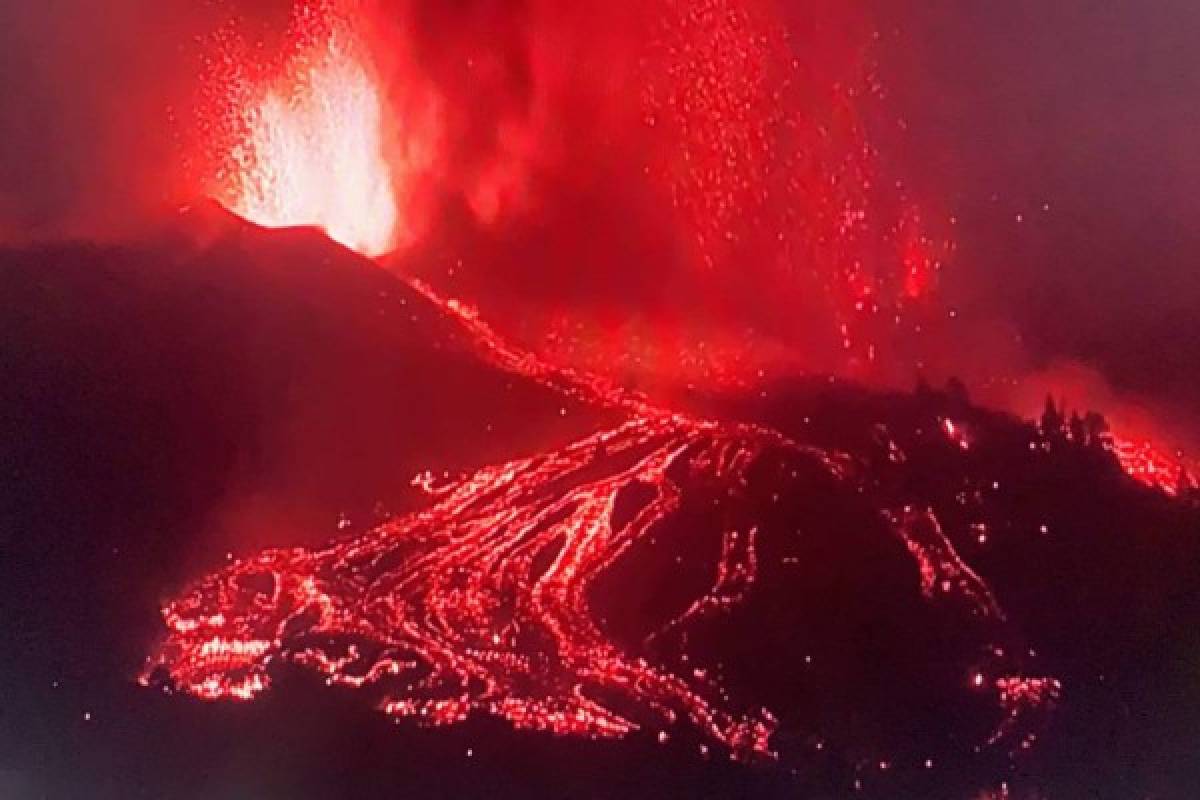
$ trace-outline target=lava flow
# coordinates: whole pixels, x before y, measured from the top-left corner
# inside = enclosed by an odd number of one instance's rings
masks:
[[[427,475],[414,480],[432,496],[429,506],[321,550],[280,549],[245,558],[197,582],[162,609],[168,635],[147,663],[142,679],[206,698],[250,699],[271,686],[271,667],[282,662],[307,667],[331,683],[369,691],[384,713],[433,725],[455,723],[478,711],[498,715],[520,728],[604,738],[686,722],[739,758],[772,755],[777,718],[769,709],[738,706],[714,677],[672,668],[646,651],[618,643],[590,608],[593,585],[640,542],[679,518],[680,508],[698,491],[724,499],[706,516],[723,538],[710,587],[666,627],[738,606],[758,586],[760,539],[769,534],[747,494],[752,471],[770,462],[791,471],[813,467],[840,484],[867,488],[849,456],[801,444],[766,428],[701,419],[663,409],[601,378],[553,365],[504,341],[469,308],[411,280],[409,285],[460,324],[481,360],[563,394],[624,415],[624,422],[556,450],[488,467],[441,485]],[[378,160],[378,100],[365,70],[346,59],[335,26],[301,49],[316,55],[297,91],[253,93],[220,199],[244,216],[263,225],[318,224],[333,237],[370,256],[394,244],[396,221],[385,165]],[[933,603],[951,602],[989,641],[1003,636],[1004,615],[987,584],[963,561],[929,510],[880,506],[873,511],[915,560],[914,585]],[[1030,715],[1052,708],[1059,692],[1057,680],[1025,677],[1019,664],[996,648],[983,668],[957,689],[991,691],[999,720],[988,744],[1028,735]],[[337,179],[330,191],[321,183],[328,174]]]
[[[1188,471],[1186,463],[1180,454],[1168,454],[1149,440],[1136,441],[1113,435],[1110,439],[1109,447],[1126,473],[1134,479],[1145,485],[1159,490],[1171,497],[1179,495],[1182,491],[1197,489],[1196,478]]]
[[[493,466],[439,486],[430,474],[413,479],[433,497],[429,507],[322,550],[276,549],[240,561],[198,582],[163,609],[169,635],[146,665],[142,678],[206,698],[250,699],[270,686],[272,664],[290,663],[314,669],[328,682],[372,691],[382,712],[432,725],[458,723],[475,711],[498,715],[518,727],[604,739],[686,721],[740,759],[771,755],[776,718],[767,708],[735,709],[721,685],[699,673],[682,674],[615,643],[591,611],[589,599],[593,583],[634,546],[672,520],[697,485],[727,499],[710,516],[728,521],[711,588],[666,627],[737,606],[756,586],[758,526],[753,505],[743,499],[752,469],[768,460],[814,465],[839,483],[858,480],[848,456],[798,444],[766,428],[704,420],[658,409],[644,399],[589,376],[559,370],[507,344],[470,310],[419,285],[415,287],[463,325],[480,358],[556,391],[628,414],[625,422],[554,451]],[[1005,620],[985,582],[963,562],[931,513],[909,508],[878,513],[915,559],[922,591],[930,601],[960,603],[966,619],[991,631]],[[1006,660],[995,658],[990,679],[1000,717],[989,744],[1028,734],[1032,720],[1053,706],[1060,687],[1052,678],[1023,678]],[[650,493],[634,512],[618,512],[630,493]]]
[[[247,560],[203,581],[164,611],[172,634],[150,668],[165,667],[175,685],[205,697],[249,697],[268,685],[267,665],[277,657],[314,667],[334,683],[381,686],[383,711],[438,725],[462,720],[473,710],[488,710],[520,727],[605,737],[623,735],[637,725],[600,699],[604,692],[618,693],[663,715],[681,713],[738,752],[766,752],[774,721],[767,712],[738,719],[716,706],[702,690],[609,643],[590,617],[585,597],[591,580],[676,507],[679,490],[669,474],[675,468],[709,471],[714,479],[732,483],[763,444],[749,437],[722,436],[717,428],[676,417],[638,417],[615,429],[595,434],[558,452],[491,467],[442,488],[425,484],[437,500],[429,509],[386,524],[366,536],[314,553],[298,550],[272,551]],[[612,524],[618,493],[636,482],[655,488],[655,497],[625,525]],[[746,570],[744,563],[723,568]]]

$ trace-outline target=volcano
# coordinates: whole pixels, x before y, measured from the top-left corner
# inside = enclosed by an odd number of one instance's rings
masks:
[[[4,667],[3,747],[23,767],[2,777],[15,796],[366,795],[381,784],[420,795],[795,796],[1057,796],[1087,787],[1097,796],[1176,796],[1188,782],[1200,701],[1194,675],[1199,510],[1191,491],[1174,497],[1131,479],[1096,423],[1082,435],[1050,409],[1040,425],[973,406],[962,384],[886,394],[828,378],[791,379],[739,394],[693,390],[670,407],[597,378],[546,364],[508,344],[467,306],[388,272],[310,229],[263,230],[212,206],[197,206],[136,243],[43,245],[0,255],[6,349],[3,603],[17,621],[18,641]]]

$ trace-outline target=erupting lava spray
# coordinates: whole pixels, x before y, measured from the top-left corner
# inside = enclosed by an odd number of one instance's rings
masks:
[[[289,45],[281,60],[260,62],[248,57],[246,44],[233,29],[222,30],[207,64],[210,74],[206,88],[212,95],[201,113],[213,161],[210,192],[233,211],[266,227],[317,226],[340,244],[373,257],[389,252],[408,237],[396,188],[403,187],[403,165],[385,157],[385,103],[368,56],[351,23],[330,0],[299,5],[285,38]]]
[[[318,65],[308,74],[306,83],[289,96],[269,92],[248,121],[250,137],[236,156],[244,161],[232,210],[273,227],[315,222],[335,241],[370,255],[381,255],[395,246],[396,204],[386,163],[381,159],[381,102],[361,65],[336,52],[327,53],[328,63]]]
[[[554,365],[505,341],[469,308],[412,279],[408,284],[461,326],[477,356],[502,369],[624,416],[623,422],[554,451],[483,468],[440,485],[427,475],[415,480],[432,496],[428,507],[326,548],[273,550],[243,559],[197,582],[163,609],[168,636],[147,663],[143,679],[207,698],[251,699],[270,685],[269,667],[284,662],[310,667],[330,682],[371,691],[383,712],[435,725],[453,723],[481,710],[522,727],[602,738],[685,721],[739,758],[771,754],[776,718],[768,709],[736,706],[716,680],[697,671],[685,672],[613,641],[590,607],[590,588],[633,547],[673,520],[696,487],[720,499],[708,514],[722,537],[711,585],[668,628],[738,606],[758,584],[760,538],[768,534],[745,495],[753,469],[768,469],[783,484],[803,466],[871,495],[849,456],[796,442],[772,430],[675,414],[594,375]],[[331,3],[301,5],[284,64],[263,70],[233,59],[227,45],[214,63],[221,91],[211,133],[226,149],[216,160],[212,192],[230,209],[263,226],[311,224],[367,256],[382,254],[404,239],[400,178],[384,137],[382,94],[350,26]],[[772,95],[753,70],[729,91],[717,91],[709,74],[687,85],[709,92],[682,91],[669,70],[666,88],[651,86],[646,101],[658,123],[691,131],[682,160],[692,171],[671,174],[699,242],[737,242],[734,221],[746,203],[754,206],[774,152],[763,125],[746,122]],[[1004,637],[1006,617],[986,583],[962,560],[930,511],[880,506],[872,510],[915,560],[920,589],[930,602],[952,604],[987,642]],[[1026,677],[1021,663],[998,648],[962,690],[991,691],[999,719],[988,745],[1028,735],[1031,720],[1055,704],[1060,686],[1050,677]],[[679,13],[729,59],[722,71],[766,62],[737,43],[777,47],[762,35],[728,39],[726,3],[717,1]],[[909,210],[893,232],[906,271],[892,282],[909,297],[924,293],[934,266],[929,245]],[[876,314],[883,283],[841,243],[815,236],[811,240],[836,251],[834,280],[852,286],[848,314]],[[833,180],[841,193],[820,193],[811,210],[852,239],[862,222],[853,186],[871,182],[860,174],[858,182]],[[696,69],[696,53],[668,42],[670,70]],[[632,513],[617,510],[629,492],[645,497]],[[813,174],[789,174],[787,180],[819,179]],[[845,324],[846,349],[858,347]],[[696,128],[695,114],[716,116]],[[754,27],[752,18],[736,16],[737,25]],[[847,174],[868,169],[851,160]],[[794,148],[788,163],[803,165]]]

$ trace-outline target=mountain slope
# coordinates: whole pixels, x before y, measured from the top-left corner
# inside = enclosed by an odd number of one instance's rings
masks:
[[[543,369],[487,338],[477,319],[305,230],[265,232],[206,207],[136,246],[58,245],[0,255],[4,366],[0,413],[6,421],[2,604],[16,612],[0,734],[13,780],[56,796],[363,793],[381,785],[432,795],[568,792],[612,796],[754,792],[787,796],[863,791],[885,797],[961,796],[1001,782],[1066,791],[1089,785],[1101,796],[1172,792],[1184,783],[1199,705],[1188,663],[1196,651],[1197,511],[1128,480],[1108,452],[972,406],[961,393],[881,394],[827,381],[787,382],[747,397],[693,397],[686,416]],[[229,623],[282,625],[281,644],[252,657],[199,662],[197,690],[213,674],[271,677],[273,686],[250,706],[198,703],[133,685],[144,654],[157,651],[171,666],[195,624],[211,625],[210,595],[189,606],[180,590],[195,580],[251,593],[311,584],[356,623],[351,640],[292,601]],[[396,717],[443,712],[456,721],[464,707],[425,705],[456,698],[457,659],[430,649],[451,640],[475,653],[518,658],[502,671],[483,672],[500,693],[479,697],[510,723],[582,685],[587,709],[627,738],[603,743],[527,737],[480,715],[439,734],[388,726],[345,687],[407,647],[435,666],[420,691],[379,684]],[[779,765],[729,765],[722,749],[779,753]],[[182,621],[163,646],[159,604],[173,599]],[[168,689],[187,688],[188,671],[147,677]],[[319,659],[344,659],[352,642],[364,657],[328,673]],[[399,612],[425,614],[420,628],[397,625]],[[344,688],[313,687],[312,671],[335,678]],[[492,641],[515,621],[528,637]]]

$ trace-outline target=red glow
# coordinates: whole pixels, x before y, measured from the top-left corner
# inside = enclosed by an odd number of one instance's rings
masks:
[[[552,452],[489,467],[439,486],[429,474],[414,479],[433,499],[429,507],[322,550],[273,550],[242,560],[200,581],[163,609],[169,635],[145,667],[144,684],[165,674],[169,685],[203,698],[249,699],[270,686],[269,666],[280,660],[317,670],[329,683],[376,690],[382,712],[431,725],[455,724],[477,711],[494,714],[521,728],[598,738],[619,737],[650,724],[665,726],[685,720],[737,757],[770,756],[776,717],[766,709],[735,711],[719,685],[699,671],[679,675],[611,642],[588,607],[589,586],[630,548],[678,510],[686,490],[680,478],[716,484],[734,505],[750,468],[767,452],[813,462],[839,481],[855,480],[845,455],[797,444],[768,429],[703,420],[662,410],[600,378],[558,369],[507,344],[469,308],[414,285],[463,326],[480,357],[553,390],[628,414],[626,422]],[[931,601],[954,600],[978,619],[1003,622],[1003,615],[986,584],[963,562],[931,514],[906,509],[902,514],[879,511],[919,565],[922,590]],[[741,603],[758,580],[757,526],[727,529],[711,588],[667,627]],[[635,484],[653,489],[653,497],[627,523],[614,524],[614,508],[620,491]],[[993,740],[1004,740],[1038,698],[1026,695],[1010,710],[1003,686],[997,702],[1007,713]]]
[[[168,635],[146,666],[143,682],[165,679],[166,685],[206,699],[250,699],[270,687],[270,665],[284,661],[313,669],[329,682],[372,692],[384,713],[434,726],[456,723],[479,711],[499,716],[517,727],[605,739],[685,721],[736,757],[769,756],[777,718],[766,708],[738,708],[717,681],[699,669],[677,671],[612,642],[588,606],[589,587],[635,544],[676,514],[694,480],[717,486],[736,505],[751,467],[768,454],[813,463],[838,482],[859,480],[845,455],[800,444],[768,429],[699,419],[663,409],[600,375],[556,364],[507,342],[471,308],[411,278],[407,283],[459,323],[479,358],[563,395],[623,414],[626,421],[549,453],[490,466],[440,485],[428,474],[414,479],[432,498],[428,507],[321,550],[272,550],[244,559],[199,581],[163,609]],[[802,117],[810,101],[787,90],[800,75],[781,22],[759,4],[708,0],[700,4],[665,2],[641,103],[646,124],[664,136],[645,169],[653,185],[666,187],[700,265],[719,270],[745,245],[767,265],[767,285],[803,269],[833,301],[840,342],[849,353],[875,353],[866,333],[873,317],[928,290],[936,264],[913,203],[901,195],[880,203],[875,159],[855,110],[857,88],[840,84],[822,96],[820,120]],[[353,26],[332,0],[314,0],[298,5],[284,61],[267,68],[245,54],[238,37],[226,31],[211,66],[213,99],[206,144],[213,152],[212,192],[231,209],[264,226],[313,224],[359,252],[375,256],[404,241],[410,228],[402,216],[407,180],[424,165],[395,159],[383,132],[399,130]],[[929,511],[877,509],[917,564],[920,589],[930,602],[955,602],[978,624],[1001,625],[1005,618],[987,584],[964,562]],[[667,627],[740,605],[758,582],[760,526],[741,508],[742,524],[725,527],[711,587]],[[630,520],[615,522],[617,497],[633,485],[651,490],[651,498]],[[996,742],[1038,701],[1031,695],[1011,710],[1002,686],[996,700],[1004,716]]]
[[[1173,498],[1183,489],[1196,489],[1197,485],[1194,471],[1189,471],[1182,456],[1164,451],[1148,440],[1131,440],[1112,433],[1109,446],[1128,475],[1145,485],[1158,489]]]
[[[201,580],[163,609],[168,634],[142,676],[207,699],[251,699],[270,687],[270,665],[284,661],[310,668],[330,682],[373,692],[383,713],[432,725],[456,724],[474,713],[493,713],[519,727],[602,739],[685,721],[739,758],[771,755],[776,718],[768,709],[737,707],[717,681],[697,670],[679,670],[617,646],[588,608],[589,587],[635,544],[674,516],[694,479],[721,486],[735,499],[752,466],[769,453],[814,463],[839,482],[858,480],[844,455],[788,440],[774,431],[675,414],[607,379],[641,357],[625,336],[589,360],[567,333],[545,348],[571,367],[510,344],[465,303],[441,297],[426,283],[407,282],[460,324],[479,358],[577,400],[625,414],[624,422],[547,453],[490,466],[439,485],[429,474],[414,479],[431,497],[428,507],[321,550],[273,550],[241,560]],[[651,143],[643,172],[651,191],[665,191],[697,277],[753,263],[745,278],[757,303],[815,288],[829,307],[841,366],[875,360],[879,331],[900,325],[903,314],[933,293],[948,245],[930,235],[917,205],[896,182],[884,179],[859,108],[877,89],[867,69],[857,62],[831,87],[806,78],[783,24],[765,3],[667,1],[643,63],[647,81],[635,99]],[[283,60],[266,64],[249,56],[238,36],[225,31],[213,62],[205,145],[214,151],[208,189],[231,209],[262,226],[314,225],[358,252],[374,257],[412,240],[414,225],[403,214],[412,183],[438,159],[423,146],[437,138],[402,125],[354,25],[333,0],[300,3]],[[953,604],[977,624],[1004,625],[1006,616],[986,582],[963,560],[930,510],[878,508],[915,563],[919,589],[930,602]],[[988,742],[1032,746],[1031,720],[1053,709],[1062,687],[1051,677],[1028,678],[991,663],[971,666],[966,688],[994,693],[1000,720]],[[759,581],[762,527],[753,518],[723,530],[711,587],[666,627],[740,605]],[[710,383],[738,383],[759,366],[752,337],[711,335],[703,348],[680,331],[680,356],[661,348],[648,360]],[[1130,476],[1170,493],[1182,485],[1176,463],[1151,446],[1112,436],[1111,447]],[[530,179],[515,167],[490,165],[464,195],[483,226],[497,223],[507,190]],[[613,521],[618,495],[633,485],[650,488],[653,497],[631,520]],[[974,430],[945,418],[941,431],[960,448],[970,449]],[[536,150],[536,136],[513,133],[522,149]]]
[[[901,219],[898,232],[900,257],[903,277],[903,294],[910,299],[915,299],[925,296],[931,287],[936,270],[940,267],[936,254],[937,246],[921,228],[919,216],[914,209],[909,209]]]
[[[942,420],[942,428],[947,438],[954,442],[957,446],[964,450],[970,449],[971,445],[971,440],[966,425],[947,418]]]
[[[670,207],[655,234],[667,240],[670,259],[636,267],[660,272],[674,287],[670,308],[589,319],[590,309],[568,308],[569,319],[588,323],[589,336],[559,324],[559,314],[519,309],[522,333],[545,356],[611,376],[630,376],[676,387],[694,381],[746,385],[764,370],[815,369],[875,377],[885,365],[888,341],[919,298],[932,296],[949,245],[929,232],[939,227],[880,165],[865,118],[883,93],[861,43],[795,42],[780,7],[761,0],[656,1],[632,14],[614,43],[595,46],[591,59],[609,58],[614,76],[564,78],[558,16],[546,13],[529,52],[531,106],[477,121],[462,106],[461,85],[396,56],[410,47],[403,10],[380,11],[373,27],[360,20],[367,11],[344,0],[300,0],[279,58],[232,23],[215,37],[198,106],[197,169],[204,191],[244,217],[265,226],[315,225],[350,248],[373,257],[418,242],[432,208],[448,196],[466,202],[481,229],[498,230],[515,220],[535,223],[545,164],[557,165],[549,181],[588,185],[598,179],[583,166],[596,156],[562,140],[564,128],[595,127],[598,145],[630,163],[629,190],[642,205]],[[503,96],[518,91],[504,82],[503,57],[453,43],[454,65],[479,92]],[[604,112],[580,111],[578,99],[562,100],[563,85],[604,100]],[[569,251],[556,253],[544,269],[558,274],[576,259]],[[487,271],[498,267],[481,261],[463,269]],[[598,6],[580,15],[620,15]],[[454,127],[464,118],[475,124],[466,134]],[[496,314],[496,325],[515,331],[512,322]],[[634,223],[608,232],[623,239]],[[730,275],[743,287],[730,297]],[[615,92],[618,80],[637,89]]]
[[[1080,445],[1095,444],[1112,453],[1126,474],[1140,483],[1174,498],[1183,490],[1200,488],[1196,478],[1200,471],[1189,451],[1194,449],[1196,436],[1186,425],[1171,424],[1185,415],[1181,409],[1152,404],[1143,398],[1116,390],[1095,370],[1081,363],[1059,363],[1041,371],[1024,376],[1005,391],[993,392],[993,401],[1026,418],[1046,420],[1041,416],[1048,398],[1058,408],[1058,430],[1041,432]],[[1099,412],[1103,421],[1102,430],[1096,431],[1071,420],[1071,415],[1087,418],[1088,412]],[[1051,443],[1045,440],[1041,446],[1049,448]]]
[[[289,659],[324,673],[331,683],[385,686],[384,712],[434,725],[455,722],[480,709],[501,716],[518,727],[598,737],[621,736],[638,725],[596,698],[601,691],[617,692],[662,713],[677,712],[739,754],[765,753],[774,721],[767,712],[738,718],[717,707],[714,693],[614,648],[590,618],[585,599],[589,582],[674,507],[678,490],[665,472],[679,461],[721,480],[733,480],[764,444],[746,436],[666,416],[635,419],[551,454],[492,467],[432,491],[436,501],[428,510],[394,521],[360,539],[317,552],[276,550],[241,562],[201,582],[164,611],[172,634],[151,666],[166,665],[176,686],[203,697],[247,698],[269,685],[265,667],[274,658]],[[635,480],[657,488],[658,495],[644,511],[620,529],[610,525],[616,493]],[[553,557],[541,574],[532,567],[539,554]],[[579,477],[602,466],[599,478]]]
[[[879,338],[911,301],[931,295],[951,244],[934,236],[915,199],[881,168],[863,111],[878,104],[881,87],[860,44],[807,43],[802,54],[777,5],[751,0],[667,1],[647,61],[642,104],[646,123],[662,138],[647,167],[652,179],[665,188],[699,264],[709,270],[736,270],[760,297],[760,312],[773,309],[768,297],[810,302],[817,297],[831,327],[838,353],[832,369],[869,375],[885,342]],[[788,341],[790,356],[811,355],[811,331],[799,331],[806,339]],[[770,361],[768,347],[745,347],[746,360],[756,367]]]
[[[385,102],[369,58],[352,23],[332,0],[312,0],[297,6],[286,40],[291,44],[280,61],[263,63],[248,56],[247,46],[233,28],[220,32],[208,65],[212,74],[208,78],[209,106],[198,109],[209,138],[203,145],[216,151],[207,156],[217,162],[208,190],[231,210],[265,227],[317,226],[335,240],[370,257],[387,253],[408,236],[396,193],[403,193],[409,166],[385,159]]]

